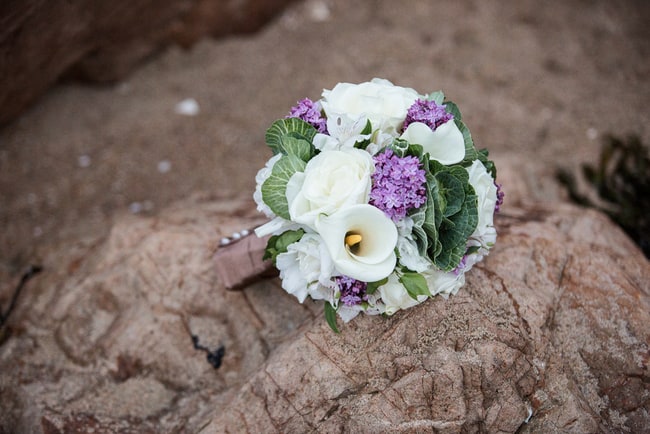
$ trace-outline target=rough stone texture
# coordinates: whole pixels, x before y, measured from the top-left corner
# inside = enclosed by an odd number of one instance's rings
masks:
[[[0,125],[14,117],[65,73],[91,81],[108,82],[122,78],[139,62],[164,46],[173,43],[188,47],[201,37],[208,35],[219,36],[256,30],[292,0],[185,0],[181,1],[133,0],[74,2],[63,0],[5,0],[0,5]]]
[[[509,206],[498,217],[499,241],[489,258],[469,273],[467,284],[456,296],[436,299],[388,318],[362,316],[343,326],[341,335],[334,334],[324,322],[321,303],[300,304],[281,290],[277,279],[264,281],[239,292],[226,292],[216,278],[212,262],[220,237],[259,222],[248,202],[196,196],[168,208],[155,218],[123,217],[107,237],[72,241],[42,255],[46,271],[30,282],[10,323],[12,335],[0,348],[0,432],[61,433],[100,432],[458,432],[641,432],[650,425],[650,328],[650,264],[626,236],[602,215],[564,204]],[[191,333],[209,348],[225,345],[223,365],[216,371],[192,345]],[[517,173],[504,161],[504,178]],[[512,203],[523,201],[513,192]]]
[[[8,324],[12,334],[0,347],[0,433],[9,432],[237,432],[244,421],[251,429],[273,430],[271,420],[286,431],[335,430],[352,414],[344,429],[369,431],[390,423],[404,432],[511,430],[521,424],[521,432],[643,432],[648,423],[648,263],[619,231],[601,215],[556,203],[563,195],[552,179],[555,168],[595,160],[601,135],[637,133],[648,143],[648,3],[644,0],[548,1],[409,0],[408,7],[392,0],[311,0],[296,4],[258,35],[201,41],[189,52],[172,47],[118,84],[101,88],[63,83],[0,132],[0,306],[5,306],[25,264],[42,263],[47,270],[28,283]],[[247,204],[230,202],[223,197],[250,197],[255,172],[270,155],[261,142],[265,128],[299,98],[316,96],[339,81],[361,82],[375,75],[424,91],[441,88],[458,102],[475,140],[495,157],[507,195],[498,246],[486,263],[473,271],[458,297],[436,300],[388,319],[362,317],[343,327],[344,335],[334,336],[323,322],[321,304],[300,305],[270,280],[236,294],[223,292],[210,263],[220,237],[253,222]],[[226,344],[224,363],[216,372],[191,344],[190,331],[211,349]],[[197,99],[201,113],[192,117],[174,114],[174,105],[188,96]],[[199,197],[168,206],[198,190],[218,193],[220,197]],[[136,216],[125,216],[131,203],[145,208]],[[156,164],[167,160],[172,170],[162,173]],[[369,419],[367,407],[382,410]]]

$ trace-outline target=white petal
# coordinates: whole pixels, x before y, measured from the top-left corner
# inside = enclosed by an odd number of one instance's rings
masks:
[[[344,208],[328,216],[321,215],[316,221],[315,226],[326,244],[336,268],[339,272],[361,281],[370,282],[380,280],[387,276],[393,271],[396,261],[394,250],[397,240],[397,230],[393,222],[380,210],[368,204],[360,204]],[[348,232],[354,232],[362,236],[362,241],[359,247],[359,251],[354,254],[345,247],[345,237]]]
[[[419,122],[414,122],[409,125],[401,137],[410,143],[422,145],[425,152],[429,153],[431,159],[436,160],[443,164],[448,165],[457,163],[463,160],[465,153],[464,139],[462,134],[452,119],[436,128],[433,132],[430,127],[423,123]]]
[[[340,145],[339,141],[335,138],[329,135],[319,133],[314,136],[312,142],[316,149],[323,151],[334,150],[339,149]]]
[[[255,229],[255,234],[260,238],[270,234],[274,235],[278,235],[288,230],[295,230],[301,228],[299,224],[285,219],[281,217],[276,217],[264,225],[262,225]]]

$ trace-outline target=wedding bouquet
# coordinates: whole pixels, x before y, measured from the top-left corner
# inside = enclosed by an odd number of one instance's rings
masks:
[[[441,91],[420,95],[413,89],[396,86],[387,80],[375,79],[361,84],[339,83],[331,90],[324,90],[319,101],[302,99],[286,117],[273,123],[266,133],[266,142],[274,154],[257,174],[254,198],[258,207],[271,221],[255,230],[259,237],[271,235],[264,258],[273,261],[279,270],[283,289],[297,297],[301,303],[308,297],[325,302],[325,317],[336,332],[336,313],[346,322],[360,313],[393,315],[398,310],[414,306],[437,294],[445,296],[456,293],[465,281],[464,274],[486,255],[497,239],[492,217],[504,197],[495,181],[496,169],[486,150],[478,151],[456,105],[445,98]]]

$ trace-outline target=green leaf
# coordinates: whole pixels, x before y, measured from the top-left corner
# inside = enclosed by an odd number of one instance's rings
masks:
[[[391,144],[387,147],[392,150],[395,155],[401,158],[407,156],[413,156],[419,158],[422,163],[424,152],[423,147],[418,144],[412,144],[405,140],[399,138],[395,138]]]
[[[426,174],[428,190],[427,188],[427,207],[425,213],[425,218],[422,227],[427,235],[429,248],[430,248],[436,244],[438,237],[437,229],[440,225],[442,217],[442,206],[436,178],[430,173]]]
[[[372,133],[372,125],[369,119],[367,122],[364,128],[360,133],[362,135],[367,135]]]
[[[464,245],[457,245],[452,248],[443,249],[434,262],[437,267],[446,272],[452,271],[457,267],[465,253],[465,249]]]
[[[370,120],[367,120],[366,124],[360,134],[361,135],[369,137],[362,140],[356,141],[354,145],[355,148],[365,150],[372,142],[373,138],[371,134],[372,132],[372,126]]]
[[[466,252],[466,244],[469,237],[474,231],[478,222],[477,196],[468,181],[465,185],[465,200],[459,212],[443,220],[439,229],[439,238],[442,248],[438,255],[433,260],[435,265],[444,271],[450,271],[457,267]]]
[[[261,188],[262,196],[263,200],[275,214],[288,220],[290,219],[286,194],[286,188],[290,178],[297,172],[303,172],[306,166],[306,162],[293,155],[285,155],[276,162],[269,177],[263,184]]]
[[[403,139],[397,138],[395,138],[389,147],[393,152],[396,156],[400,157],[400,158],[405,156],[408,150],[409,146],[409,142]]]
[[[459,109],[456,104],[450,101],[446,101],[443,105],[444,105],[447,112],[453,115],[455,120],[460,121],[461,121],[462,117]]]
[[[297,118],[288,118],[275,121],[266,131],[265,139],[268,146],[272,149],[274,154],[282,152],[282,138],[287,135],[297,138],[301,138],[305,140],[309,143],[312,143],[313,137],[316,135],[317,131],[313,126],[302,120]]]
[[[474,190],[469,182],[469,176],[465,168],[460,165],[446,166],[432,160],[427,167],[427,183],[429,187],[427,194],[427,208],[425,220],[422,226],[428,238],[427,255],[438,268],[449,271],[456,267],[465,253],[467,240],[475,229],[478,221],[477,199]]]
[[[382,279],[382,280],[374,282],[368,282],[366,290],[366,294],[372,294],[376,292],[377,288],[385,284],[388,280],[388,278],[387,278]]]
[[[399,277],[399,281],[403,284],[408,293],[410,297],[416,300],[418,295],[432,296],[425,279],[420,273],[410,272],[405,272]]]
[[[461,163],[463,166],[467,166],[471,165],[473,161],[479,158],[479,154],[476,149],[470,132],[466,125],[460,120],[454,120],[457,126],[462,134],[464,139],[465,151],[465,155],[463,160]]]
[[[440,105],[443,103],[444,99],[444,93],[441,91],[436,91],[429,94],[426,99],[430,101],[434,101],[435,103]]]
[[[284,136],[280,139],[279,150],[286,155],[293,155],[306,162],[310,160],[314,154],[315,148],[312,144],[303,138],[297,137],[292,133]]]
[[[325,302],[324,308],[324,312],[326,320],[331,329],[336,333],[340,333],[340,332],[337,327],[336,318],[336,310],[329,302]]]
[[[418,252],[421,256],[425,256],[428,249],[429,242],[428,239],[427,234],[423,227],[426,220],[426,216],[428,205],[426,203],[414,211],[411,212],[409,216],[412,218],[414,223],[412,229],[412,234],[418,248]]]
[[[282,234],[273,236],[268,240],[263,259],[264,260],[270,259],[275,264],[276,259],[279,254],[287,252],[288,246],[300,240],[304,234],[304,230],[300,229],[298,230],[291,230],[283,232]]]
[[[450,171],[443,171],[436,174],[435,177],[438,182],[439,188],[439,193],[443,196],[445,207],[443,211],[443,217],[448,217],[457,213],[461,210],[465,199],[465,194],[463,182],[459,179]]]
[[[497,170],[495,165],[493,161],[488,158],[489,154],[488,149],[482,149],[478,151],[478,158],[483,164],[492,177],[492,178],[496,180],[497,174]]]

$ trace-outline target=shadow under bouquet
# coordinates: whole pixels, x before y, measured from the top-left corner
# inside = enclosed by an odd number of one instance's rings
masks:
[[[496,182],[496,169],[486,150],[478,151],[456,105],[440,91],[421,96],[415,89],[396,86],[383,78],[359,84],[340,83],[330,90],[324,90],[319,101],[303,99],[290,111],[288,116],[273,123],[266,133],[266,142],[274,154],[257,174],[254,198],[258,209],[271,220],[255,230],[258,237],[270,236],[264,258],[272,261],[279,270],[283,289],[297,297],[301,303],[307,298],[324,301],[326,322],[337,332],[336,314],[346,323],[360,313],[392,315],[399,310],[415,306],[435,295],[455,294],[465,282],[464,274],[486,255],[497,239],[492,217],[502,202],[503,194]]]

